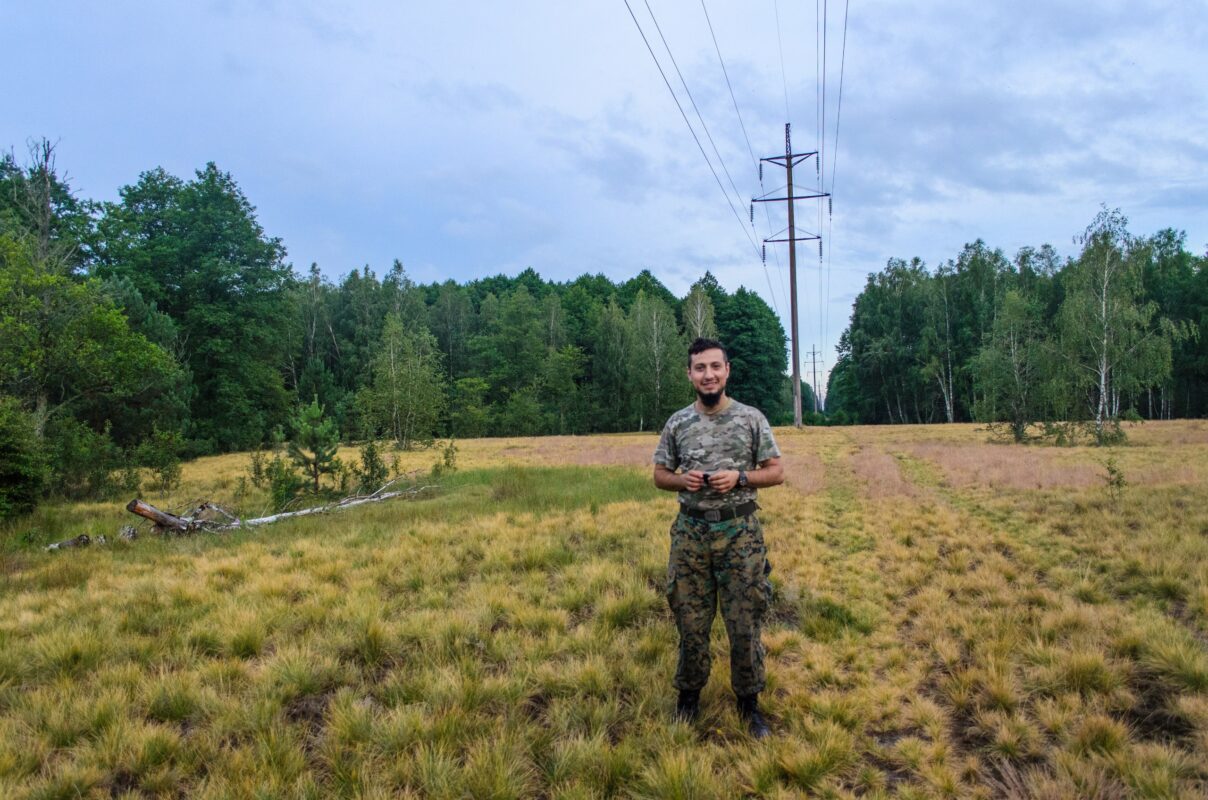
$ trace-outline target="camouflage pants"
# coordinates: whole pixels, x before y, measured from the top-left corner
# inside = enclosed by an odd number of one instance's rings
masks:
[[[771,586],[767,576],[770,571],[760,523],[754,515],[713,523],[680,514],[672,525],[667,595],[680,635],[678,664],[674,684],[679,690],[700,690],[707,682],[711,665],[709,638],[719,599],[730,646],[732,688],[737,696],[760,693],[765,686],[764,649],[760,640],[762,622],[771,600]]]

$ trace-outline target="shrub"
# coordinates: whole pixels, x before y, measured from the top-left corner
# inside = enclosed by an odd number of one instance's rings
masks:
[[[156,488],[162,493],[168,493],[179,484],[182,472],[180,454],[184,445],[182,437],[178,432],[161,430],[157,427],[153,431],[152,436],[137,447],[136,454],[139,463],[151,469],[156,478]]]
[[[45,482],[46,470],[39,448],[32,419],[22,411],[14,399],[3,397],[0,401],[0,519],[27,513],[33,509]]]
[[[457,469],[456,460],[457,448],[454,440],[449,440],[445,446],[441,449],[441,459],[434,463],[431,473],[433,478],[439,478],[440,476],[455,473]]]
[[[108,424],[99,433],[81,421],[68,417],[59,417],[48,423],[45,435],[46,448],[50,453],[49,490],[72,499],[107,499],[138,491],[139,475],[132,458],[112,441]]]
[[[279,455],[276,455],[264,465],[264,474],[271,498],[274,511],[281,511],[295,499],[308,485],[308,481],[299,474],[290,463]]]
[[[268,457],[264,450],[258,448],[251,453],[248,471],[248,475],[253,485],[261,489],[268,489],[268,484],[266,469]]]
[[[1123,471],[1120,467],[1114,454],[1108,457],[1103,463],[1105,471],[1104,478],[1105,486],[1111,500],[1117,502],[1128,484]]]

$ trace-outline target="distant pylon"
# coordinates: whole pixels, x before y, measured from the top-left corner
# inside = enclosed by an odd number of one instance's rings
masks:
[[[800,349],[798,331],[797,291],[796,272],[796,250],[795,245],[797,241],[820,240],[822,236],[811,234],[798,236],[795,226],[794,200],[810,200],[829,197],[829,193],[822,192],[795,196],[793,186],[793,167],[812,157],[818,157],[818,151],[796,154],[791,151],[791,123],[785,123],[785,155],[760,159],[760,171],[764,162],[775,164],[786,168],[787,184],[787,196],[752,198],[752,202],[776,202],[787,201],[788,217],[787,238],[765,238],[764,243],[789,242],[791,339],[792,343],[794,414],[794,426],[802,428],[802,407],[800,376]],[[817,391],[815,386],[815,407]]]

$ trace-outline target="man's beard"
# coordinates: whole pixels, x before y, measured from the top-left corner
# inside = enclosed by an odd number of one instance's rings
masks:
[[[707,408],[713,408],[718,405],[722,396],[724,389],[711,393],[707,393],[697,390],[697,394],[702,404]]]

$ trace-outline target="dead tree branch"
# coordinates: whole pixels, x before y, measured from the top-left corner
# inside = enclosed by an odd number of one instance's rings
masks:
[[[204,502],[184,515],[179,516],[165,512],[139,499],[132,500],[127,506],[128,511],[155,522],[156,532],[163,534],[186,534],[199,531],[212,532],[222,532],[247,527],[255,527],[297,517],[328,513],[370,503],[374,503],[402,497],[415,498],[435,488],[435,485],[419,485],[394,491],[385,491],[406,476],[401,476],[390,481],[370,495],[348,497],[331,504],[243,520],[215,503]]]

